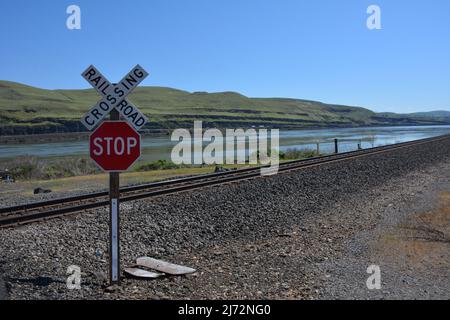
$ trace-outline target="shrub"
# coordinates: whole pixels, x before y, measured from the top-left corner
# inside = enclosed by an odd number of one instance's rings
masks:
[[[186,166],[181,165],[177,165],[170,161],[166,160],[159,160],[152,162],[143,164],[136,167],[135,171],[141,172],[143,171],[162,170],[175,169],[184,167]]]
[[[288,149],[284,152],[280,152],[280,160],[292,160],[309,158],[316,157],[317,155],[316,151],[311,149],[298,149],[294,148],[292,149]]]

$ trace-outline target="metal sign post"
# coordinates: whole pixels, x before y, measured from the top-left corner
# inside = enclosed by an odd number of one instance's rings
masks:
[[[109,182],[110,184],[110,190],[109,194],[110,198],[110,244],[109,248],[110,266],[109,274],[110,284],[115,284],[120,285],[120,242],[119,238],[120,214],[120,172],[110,172]],[[115,109],[110,112],[110,121],[116,121],[120,120],[120,113]]]
[[[81,74],[100,94],[102,98],[89,112],[84,115],[81,121],[86,128],[91,131],[98,127],[90,137],[89,145],[91,158],[105,171],[109,172],[110,221],[109,226],[109,279],[110,285],[120,285],[120,181],[119,172],[127,170],[140,156],[140,137],[137,131],[143,127],[148,119],[133,105],[126,98],[149,74],[139,65],[135,66],[118,84],[112,84],[92,65]],[[110,113],[110,122],[103,122],[104,117]],[[121,115],[128,122],[120,121]]]

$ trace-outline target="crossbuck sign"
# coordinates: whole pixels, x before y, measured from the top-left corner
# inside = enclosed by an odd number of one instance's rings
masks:
[[[139,65],[135,66],[118,84],[112,84],[92,65],[81,74],[96,90],[103,98],[93,106],[91,110],[83,116],[81,121],[86,128],[91,131],[115,108],[119,111],[122,116],[126,120],[137,130],[141,129],[148,121],[146,117],[130,102],[126,98],[149,74]]]
[[[80,121],[91,131],[95,130],[90,137],[90,156],[104,170],[110,172],[110,187],[109,196],[110,200],[109,271],[110,284],[120,284],[120,250],[119,246],[120,214],[120,188],[119,172],[127,170],[140,156],[140,137],[137,131],[146,124],[147,118],[130,102],[125,98],[149,75],[141,66],[137,65],[117,84],[112,84],[92,65],[82,73],[83,78],[91,84],[102,97]],[[102,121],[106,116],[111,113],[110,121]],[[120,121],[120,115],[127,121]]]

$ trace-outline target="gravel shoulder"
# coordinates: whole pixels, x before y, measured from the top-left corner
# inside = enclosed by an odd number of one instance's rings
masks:
[[[198,273],[185,277],[168,277],[152,281],[124,278],[121,289],[105,290],[107,250],[108,214],[106,209],[93,210],[86,214],[0,231],[0,270],[12,299],[219,299],[411,299],[450,299],[448,233],[448,214],[441,210],[446,193],[450,188],[450,140],[443,141],[308,169],[190,192],[123,204],[121,230],[122,266],[131,265],[138,256],[146,255],[194,267]],[[366,288],[367,267],[372,264],[380,265],[382,275],[382,290],[371,291]],[[67,266],[79,265],[83,273],[81,290],[68,290],[66,286]],[[443,238],[427,238],[423,234],[423,224],[439,229]],[[419,231],[403,226],[419,227]]]
[[[2,300],[6,300],[8,299],[8,295],[6,285],[0,275],[0,301]]]
[[[373,202],[369,204],[365,203],[364,214],[375,217],[373,226],[360,231],[344,242],[344,249],[339,258],[319,266],[323,273],[329,276],[323,288],[323,298],[336,299],[450,299],[450,163],[446,162],[428,168],[423,171],[414,172],[409,174],[397,184],[385,185],[382,190],[374,190]],[[372,265],[380,266],[381,275],[381,289],[369,290],[365,281],[370,275],[365,270]],[[399,185],[403,186],[398,192]]]

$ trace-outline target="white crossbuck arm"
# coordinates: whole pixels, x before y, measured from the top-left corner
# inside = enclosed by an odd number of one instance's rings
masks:
[[[110,113],[112,109],[116,108],[127,121],[137,130],[141,129],[145,125],[148,120],[139,110],[139,109],[125,98],[149,75],[140,65],[136,65],[121,81],[116,84],[111,84],[92,64],[81,75],[85,78],[103,98],[92,107],[91,110],[84,115],[81,121],[86,128],[92,130]]]

